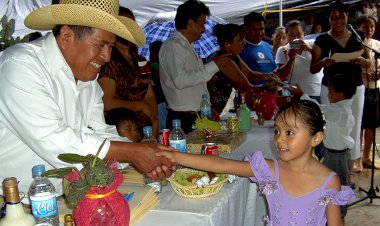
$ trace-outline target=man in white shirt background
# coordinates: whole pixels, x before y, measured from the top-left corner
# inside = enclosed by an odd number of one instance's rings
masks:
[[[200,109],[200,103],[202,99],[202,94],[208,94],[207,87],[207,83],[215,73],[227,66],[230,62],[226,56],[222,56],[204,65],[202,61],[198,56],[195,51],[192,43],[200,38],[205,29],[206,17],[210,15],[209,9],[205,4],[200,1],[194,0],[188,0],[178,7],[175,22],[176,29],[173,36],[166,40],[161,47],[159,54],[160,64],[160,80],[163,91],[168,104],[167,128],[172,128],[172,119],[181,119],[181,126],[185,133],[192,131],[192,126],[196,118],[196,114]]]

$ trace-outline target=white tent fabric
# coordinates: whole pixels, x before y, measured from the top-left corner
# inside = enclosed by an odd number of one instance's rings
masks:
[[[268,5],[268,9],[279,9],[279,4],[281,0],[202,0],[210,9],[212,15],[219,17],[230,23],[243,24],[243,17],[252,11],[262,12],[267,1]],[[135,14],[137,23],[142,27],[153,17],[175,11],[179,5],[183,3],[186,0],[119,0],[120,5],[131,9]],[[0,0],[0,17],[2,17],[5,13],[9,19],[16,19],[16,29],[14,37],[18,36],[22,37],[27,34],[33,32],[32,30],[26,28],[22,22],[28,13],[35,9],[46,5],[51,4],[52,0]],[[313,1],[303,0],[282,0],[283,9],[287,9],[293,7],[311,7],[323,4],[327,4],[331,0],[317,0]],[[355,2],[359,0],[347,0],[344,2]]]

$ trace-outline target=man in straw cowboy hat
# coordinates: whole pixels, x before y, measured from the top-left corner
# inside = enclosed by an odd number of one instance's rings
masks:
[[[100,149],[99,157],[132,163],[139,169],[154,179],[161,179],[169,176],[175,168],[171,162],[154,154],[159,151],[172,149],[156,143],[149,143],[139,144],[121,141],[114,128],[105,124],[103,113],[102,91],[96,80],[100,68],[110,60],[111,52],[117,35],[140,46],[145,43],[145,37],[139,26],[133,21],[127,18],[118,16],[119,5],[117,0],[61,0],[60,4],[50,5],[31,12],[26,18],[24,23],[29,28],[39,30],[53,30],[53,32],[34,42],[16,45],[6,49],[0,59],[0,180],[10,176],[18,177],[20,191],[26,194],[32,179],[31,174],[31,167],[36,164],[45,164],[49,169],[69,166],[57,158],[60,153],[95,154]],[[61,180],[52,180],[58,193],[62,192]]]

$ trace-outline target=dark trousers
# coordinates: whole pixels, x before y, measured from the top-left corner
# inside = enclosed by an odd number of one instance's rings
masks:
[[[168,109],[168,113],[166,122],[166,126],[168,129],[172,129],[172,120],[175,119],[180,119],[181,121],[181,127],[182,129],[186,134],[194,130],[192,127],[195,122],[195,120],[197,117],[197,112],[191,111],[174,111],[170,109]]]

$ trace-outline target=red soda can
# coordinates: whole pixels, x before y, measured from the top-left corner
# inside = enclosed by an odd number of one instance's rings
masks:
[[[205,155],[213,155],[218,156],[219,152],[218,154],[218,148],[216,144],[217,143],[205,143],[202,147],[201,153]]]
[[[164,145],[167,146],[169,146],[169,139],[170,129],[163,129],[159,131],[159,142]]]

